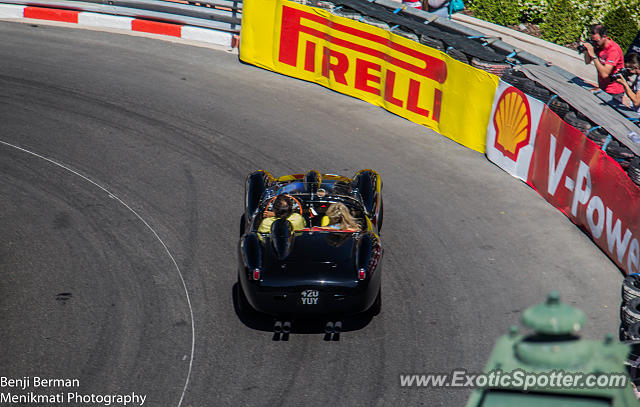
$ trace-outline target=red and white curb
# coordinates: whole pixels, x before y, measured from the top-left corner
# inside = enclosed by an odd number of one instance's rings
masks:
[[[49,8],[6,4],[0,4],[0,19],[18,19],[27,18],[72,23],[86,26],[110,28],[170,36],[191,40],[205,42],[228,47],[238,48],[238,36],[231,33],[204,28],[192,26],[159,22],[131,17],[118,16],[89,12]]]

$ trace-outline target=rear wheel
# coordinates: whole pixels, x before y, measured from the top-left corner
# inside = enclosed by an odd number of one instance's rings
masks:
[[[372,316],[376,316],[380,314],[381,310],[382,303],[381,292],[381,287],[378,292],[377,296],[373,304],[370,309],[370,312]]]
[[[238,314],[241,316],[246,316],[252,314],[256,312],[251,305],[250,305],[242,288],[239,279],[236,285],[236,295]]]
[[[243,214],[240,219],[240,225],[239,229],[240,231],[240,236],[243,236],[245,233],[245,217]]]

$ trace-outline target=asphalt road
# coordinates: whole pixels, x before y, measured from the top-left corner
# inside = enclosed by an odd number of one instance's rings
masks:
[[[79,389],[0,389],[16,393],[72,391],[100,394],[134,392],[147,395],[145,406],[456,406],[465,403],[470,390],[401,388],[399,374],[447,372],[460,367],[476,373],[483,368],[496,338],[519,321],[521,310],[544,299],[550,289],[559,289],[563,298],[588,313],[587,338],[600,338],[607,332],[617,332],[620,273],[582,233],[527,186],[506,174],[478,154],[430,131],[373,106],[314,85],[245,65],[230,53],[146,38],[60,27],[0,22],[0,376],[33,376],[80,379]],[[383,312],[364,326],[353,326],[336,341],[325,341],[321,333],[295,333],[286,341],[273,341],[271,333],[242,323],[235,313],[232,294],[236,276],[236,243],[246,174],[261,167],[279,175],[310,170],[351,175],[361,168],[376,168],[383,177],[385,198]]]

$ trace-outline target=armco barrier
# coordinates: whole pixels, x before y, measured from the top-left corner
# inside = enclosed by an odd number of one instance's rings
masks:
[[[220,30],[233,33],[238,33],[240,29],[242,3],[237,1],[223,0],[208,3],[210,7],[187,4],[182,2],[159,0],[85,0],[81,1],[71,0],[54,0],[40,1],[18,0],[6,0],[1,3],[11,4],[89,12],[151,20],[168,23],[187,25]]]
[[[128,30],[173,36],[230,47],[237,47],[237,39],[240,29],[242,2],[226,0],[200,2],[196,5],[179,2],[159,0],[95,0],[81,1],[61,0],[39,1],[9,0],[0,2],[0,18],[8,19],[15,18],[30,18],[75,23],[84,25]]]
[[[498,80],[496,76],[463,63],[442,52],[394,34],[386,30],[334,15],[325,10],[306,6],[285,0],[248,0],[244,3],[240,57],[243,61],[284,74],[313,82],[382,107],[389,111],[430,128],[476,151],[484,152],[485,134],[493,96]],[[460,116],[460,109],[464,109],[464,120]]]

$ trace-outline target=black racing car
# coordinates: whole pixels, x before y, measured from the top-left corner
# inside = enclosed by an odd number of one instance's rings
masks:
[[[361,170],[352,178],[329,174],[321,174],[316,171],[274,178],[267,171],[258,171],[249,175],[246,182],[245,209],[240,228],[238,280],[238,306],[240,312],[256,311],[286,320],[297,317],[339,317],[366,312],[376,315],[380,312],[381,298],[382,245],[379,236],[383,220],[382,183],[380,176],[374,170]],[[260,233],[259,226],[278,196],[286,193],[293,205],[293,209],[305,219],[306,227],[295,231],[287,219],[276,219],[266,233]],[[339,230],[326,228],[325,210],[334,202],[344,203],[360,226],[359,230]]]

